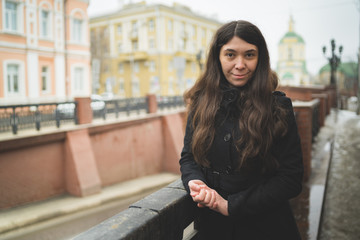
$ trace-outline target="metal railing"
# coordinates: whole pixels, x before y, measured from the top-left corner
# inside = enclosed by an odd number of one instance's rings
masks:
[[[165,97],[160,96],[157,98],[158,108],[158,109],[162,110],[172,108],[181,107],[185,106],[184,100],[182,96],[163,96]]]
[[[79,104],[75,101],[67,101],[65,102],[58,102],[31,104],[24,104],[0,106],[0,133],[12,132],[13,134],[17,134],[19,130],[31,129],[35,129],[38,131],[44,127],[56,126],[57,128],[66,123],[78,124],[77,108]],[[122,112],[127,116],[133,113],[137,114],[149,112],[149,107],[148,98],[144,97],[139,97],[137,98],[129,98],[105,100],[92,99],[91,106],[93,117],[93,119],[99,119],[118,118]],[[161,110],[180,107],[184,106],[184,102],[182,96],[175,96],[167,97],[159,96],[157,99],[158,109]]]
[[[0,106],[0,133],[7,132],[12,132],[13,134],[17,134],[19,130],[30,129],[35,129],[39,131],[42,127],[49,126],[55,126],[58,128],[63,124],[67,122],[71,122],[77,124],[78,120],[77,119],[76,111],[77,103],[73,101],[71,102],[43,103],[35,104],[8,105],[4,106]]]
[[[104,107],[100,109],[95,109],[93,106],[93,119],[97,119],[101,118],[106,119],[110,116],[112,116],[116,118],[118,118],[120,113],[124,113],[128,116],[133,112],[140,114],[140,112],[144,112],[148,113],[148,107],[147,98],[145,97],[140,97],[138,98],[126,98],[122,99],[104,100]],[[95,103],[94,101],[91,103]]]

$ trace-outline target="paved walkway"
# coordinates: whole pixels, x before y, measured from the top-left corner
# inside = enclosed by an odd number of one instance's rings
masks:
[[[360,239],[360,117],[353,112],[345,111],[338,111],[337,121],[333,123],[332,128],[334,129],[335,139],[333,147],[333,151],[328,178],[326,194],[320,231],[320,240],[356,240]]]
[[[101,193],[82,198],[67,195],[37,203],[2,211],[0,215],[0,240],[11,239],[40,239],[38,238],[30,238],[25,235],[35,231],[40,231],[40,228],[31,228],[31,225],[49,221],[58,218],[62,218],[66,221],[72,221],[71,216],[76,213],[87,212],[91,211],[93,209],[110,204],[117,201],[139,195],[146,192],[148,195],[150,190],[154,191],[167,185],[178,179],[180,175],[167,173],[158,174],[139,178],[114,185],[104,188]],[[54,238],[54,236],[47,238],[45,237],[41,239],[64,239],[63,235],[59,234],[59,238]],[[62,223],[56,220],[54,224],[60,225]],[[83,230],[84,231],[92,226],[89,226]],[[117,208],[116,213],[122,210],[118,209]],[[98,220],[97,224],[103,220]],[[44,227],[49,228],[48,224]],[[67,219],[63,217],[67,215]]]

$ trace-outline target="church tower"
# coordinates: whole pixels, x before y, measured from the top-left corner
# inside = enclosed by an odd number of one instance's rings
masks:
[[[288,31],[279,42],[278,47],[279,54],[277,66],[277,73],[279,77],[280,81],[279,80],[280,85],[289,85],[294,86],[305,85],[309,85],[309,76],[306,68],[305,53],[305,43],[302,37],[294,31],[294,21],[291,15],[290,17],[289,24],[289,29]]]

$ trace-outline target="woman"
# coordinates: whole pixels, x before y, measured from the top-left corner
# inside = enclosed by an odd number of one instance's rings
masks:
[[[200,239],[249,239],[253,240],[270,239],[301,239],[288,200],[296,196],[301,192],[303,171],[301,147],[291,101],[282,92],[271,92],[276,88],[277,80],[270,68],[269,53],[263,36],[256,26],[246,21],[234,21],[224,25],[218,29],[211,44],[204,73],[184,96],[189,105],[189,114],[180,162],[183,184],[199,208],[199,218],[196,225]]]

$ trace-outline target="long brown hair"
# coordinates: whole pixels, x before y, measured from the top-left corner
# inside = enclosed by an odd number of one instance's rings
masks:
[[[257,67],[253,76],[245,86],[239,89],[241,101],[239,108],[241,112],[238,126],[241,134],[239,139],[236,140],[235,144],[240,156],[238,165],[239,169],[246,164],[248,160],[258,156],[263,163],[264,169],[272,168],[276,165],[276,161],[271,153],[271,148],[274,138],[278,136],[283,135],[286,129],[285,112],[274,100],[272,96],[272,91],[274,87],[274,80],[271,72],[269,54],[265,40],[259,29],[254,25],[246,21],[233,21],[224,25],[218,29],[213,38],[208,54],[205,71],[199,78],[192,88],[184,94],[184,98],[189,104],[189,113],[192,118],[192,124],[194,128],[192,139],[192,151],[196,162],[203,166],[207,167],[211,166],[206,158],[207,153],[212,144],[215,133],[215,117],[222,101],[223,93],[220,87],[228,82],[223,74],[219,57],[221,47],[236,36],[251,44],[256,45],[259,53]]]

